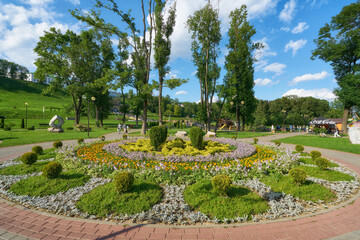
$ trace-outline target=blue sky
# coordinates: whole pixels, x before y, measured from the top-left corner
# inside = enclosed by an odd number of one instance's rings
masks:
[[[224,0],[218,1],[211,1],[219,8],[219,13],[222,24],[222,32],[223,36],[220,46],[219,64],[223,69],[227,42],[228,16],[231,10],[238,8],[243,4],[247,5],[249,14],[248,19],[257,32],[253,39],[255,41],[261,41],[265,47],[261,52],[255,52],[258,60],[255,64],[255,95],[258,99],[271,100],[287,95],[311,96],[332,101],[335,97],[332,92],[337,85],[330,65],[320,60],[310,61],[311,52],[315,47],[313,40],[317,38],[319,29],[326,23],[330,22],[331,18],[340,12],[343,6],[351,4],[356,1],[342,0],[236,0]],[[33,64],[36,57],[33,49],[43,32],[51,27],[55,27],[62,30],[71,29],[78,32],[86,25],[77,21],[69,13],[68,9],[75,9],[90,10],[94,5],[94,0],[0,0],[0,58],[15,62],[28,67],[31,72],[37,70]],[[191,39],[185,24],[188,16],[205,5],[207,0],[177,0],[177,14],[175,30],[172,36],[172,55],[169,64],[171,68],[170,76],[189,79],[188,83],[174,90],[165,89],[164,95],[168,94],[173,98],[177,98],[181,101],[189,101],[194,102],[200,100],[200,91],[198,81],[195,76],[195,70],[191,58]],[[120,0],[119,3],[126,12],[130,7],[135,17],[141,20],[142,16],[138,14],[140,6],[140,0],[127,1]],[[113,23],[120,23],[120,19],[103,9],[103,16]],[[152,71],[151,79],[157,80],[157,71]],[[222,71],[222,75],[218,81],[220,84],[226,71]]]

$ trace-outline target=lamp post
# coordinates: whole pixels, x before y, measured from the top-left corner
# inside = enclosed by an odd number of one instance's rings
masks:
[[[282,110],[283,116],[283,129],[282,127],[284,133],[286,131],[285,128],[285,118],[286,110]]]
[[[87,134],[89,138],[89,131],[90,131],[89,124],[89,118],[90,114],[89,112],[90,108],[89,107],[89,103],[90,99],[88,98],[84,95],[83,96],[82,95],[83,99],[87,99],[87,104],[88,110],[87,117],[88,117],[87,132],[88,134]],[[97,100],[96,99],[95,97],[91,97],[92,102],[93,101]]]
[[[25,102],[26,111],[26,115],[25,128],[27,128],[27,110],[28,104],[29,103]]]

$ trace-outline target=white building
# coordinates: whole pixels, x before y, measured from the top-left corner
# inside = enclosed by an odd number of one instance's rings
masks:
[[[30,73],[26,74],[27,76],[26,81],[28,81],[38,83],[39,81],[40,80],[36,79],[35,80],[34,73]],[[46,76],[45,79],[44,83],[48,85],[53,81],[54,81],[54,78],[50,76]]]

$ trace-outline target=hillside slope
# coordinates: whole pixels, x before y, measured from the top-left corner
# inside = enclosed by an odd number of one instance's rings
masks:
[[[41,95],[42,92],[48,85],[5,78],[0,78],[0,116],[4,116],[8,119],[10,118],[14,119],[25,118],[25,102],[28,102],[28,118],[43,118],[43,107],[45,108],[44,117],[46,118],[54,116],[54,114],[65,115],[65,106],[71,104],[71,98],[67,96],[64,92],[59,92],[54,95]]]

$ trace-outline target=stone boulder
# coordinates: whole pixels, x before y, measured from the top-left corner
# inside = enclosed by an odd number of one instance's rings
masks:
[[[205,136],[206,137],[216,137],[216,133],[214,132],[208,131]]]
[[[175,135],[176,137],[183,138],[187,136],[187,132],[185,131],[177,131],[177,133]]]
[[[57,115],[56,115],[50,120],[49,124],[50,128],[48,128],[48,131],[58,133],[65,131],[62,128],[62,124],[63,126],[64,122],[63,118]],[[57,124],[56,122],[57,120]]]

